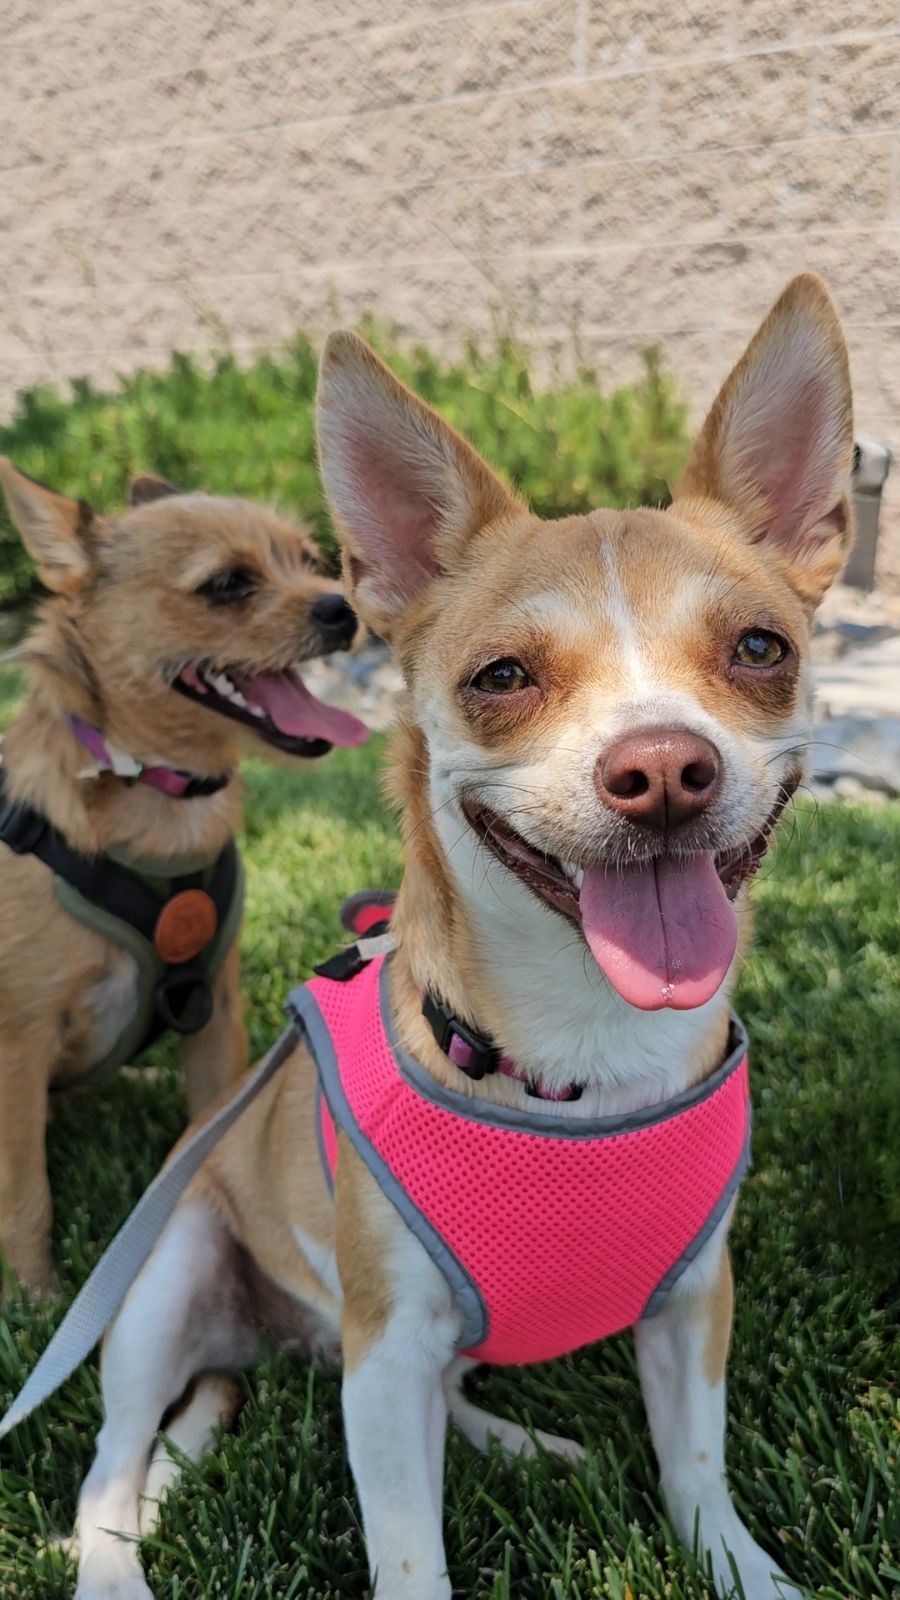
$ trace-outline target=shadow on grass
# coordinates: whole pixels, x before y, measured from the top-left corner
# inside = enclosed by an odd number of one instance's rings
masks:
[[[895,879],[900,850],[900,807],[800,807],[755,892],[757,934],[754,951],[740,984],[738,1000],[750,1030],[754,1089],[756,1165],[791,1214],[794,1247],[817,1253],[825,1242],[854,1249],[880,1295],[894,1292],[900,1215],[900,1021],[900,915]]]

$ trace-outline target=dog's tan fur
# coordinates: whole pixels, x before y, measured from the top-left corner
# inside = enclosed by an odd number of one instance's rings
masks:
[[[51,594],[19,654],[30,676],[26,701],[4,737],[3,760],[8,793],[46,815],[76,849],[90,853],[116,848],[148,862],[217,854],[239,826],[241,806],[238,778],[214,795],[179,801],[142,784],[128,785],[109,772],[89,779],[79,776],[89,758],[66,724],[71,713],[100,728],[119,749],[210,777],[236,768],[243,750],[274,753],[248,730],[172,691],[167,676],[170,664],[226,656],[258,670],[277,669],[325,649],[310,616],[311,605],[336,587],[321,571],[317,550],[303,530],[254,503],[172,492],[162,481],[141,479],[137,504],[117,516],[94,516],[86,506],[46,490],[4,461],[0,471],[11,512]],[[0,859],[0,1252],[20,1280],[40,1291],[52,1286],[49,1234],[51,1204],[43,1152],[48,1090],[77,1083],[100,1055],[101,1010],[111,1015],[112,1039],[127,1014],[131,961],[123,951],[66,914],[54,896],[49,869],[32,855],[17,856],[3,845]],[[247,1065],[236,942],[215,983],[213,1018],[204,1030],[183,1040],[182,1053],[190,1108],[194,1114]],[[194,592],[211,573],[243,564],[259,574],[259,591],[251,607],[214,608]]]
[[[345,573],[363,618],[390,638],[409,690],[393,749],[391,791],[402,812],[406,872],[392,922],[391,999],[399,1041],[437,1079],[461,1092],[525,1108],[523,1085],[498,1074],[473,1084],[440,1052],[420,1012],[420,993],[430,986],[458,1014],[493,1035],[529,1071],[587,1080],[583,1098],[559,1114],[598,1115],[653,1103],[705,1077],[721,1059],[728,1022],[726,989],[692,1023],[685,1012],[624,1018],[633,1035],[633,1061],[608,1059],[594,1035],[571,1030],[552,1055],[569,1013],[551,1009],[567,978],[565,925],[539,918],[546,953],[516,989],[520,925],[535,915],[523,890],[502,921],[505,873],[472,843],[458,799],[468,786],[485,788],[493,808],[553,855],[585,860],[604,821],[592,797],[590,766],[627,692],[643,707],[644,680],[697,707],[746,760],[745,789],[730,798],[729,827],[748,838],[763,824],[782,777],[803,759],[790,743],[807,694],[805,668],[810,614],[848,544],[847,488],[852,436],[843,342],[828,299],[818,282],[801,278],[784,296],[716,402],[670,511],[600,512],[547,525],[531,515],[464,442],[392,377],[356,338],[338,335],[325,352],[321,398],[322,466],[344,545]],[[271,1281],[320,1318],[343,1345],[348,1438],[380,1600],[447,1600],[439,1518],[428,1496],[424,1443],[400,1421],[420,1360],[430,1362],[453,1310],[398,1215],[343,1137],[332,1212],[313,1140],[314,1067],[300,1046],[206,1164],[181,1207],[182,1224],[230,1232]],[[678,1528],[688,1541],[698,1506],[723,1595],[731,1583],[720,1545],[732,1540],[749,1600],[775,1600],[774,1566],[738,1522],[727,1498],[721,1464],[722,1386],[733,1312],[725,1225],[716,1234],[682,1296],[636,1336],[664,1485]],[[769,363],[778,408],[778,349],[794,344],[825,393],[828,426],[795,446],[813,456],[813,487],[777,547],[758,542],[782,503],[763,504],[736,445],[749,436],[742,385]],[[104,1438],[81,1502],[83,1561],[78,1600],[145,1595],[131,1551],[126,1569],[134,1588],[118,1589],[127,1560],[102,1537],[103,1517],[128,1533],[140,1484],[141,1433],[133,1434],[133,1467],[120,1468],[128,1423],[111,1401]],[[793,642],[793,658],[765,682],[735,677],[728,665],[735,633],[753,625],[779,629]],[[537,687],[490,705],[468,688],[480,664],[507,656],[524,661]],[[126,1304],[108,1344],[103,1372],[111,1397],[140,1366],[138,1312]],[[531,1447],[522,1429],[476,1412],[450,1388],[449,1409],[474,1440],[494,1431],[519,1450]],[[479,909],[489,899],[512,950],[486,944]],[[135,1294],[166,1292],[151,1259]],[[684,1351],[684,1382],[665,1365]],[[694,1411],[668,1418],[685,1394]],[[588,751],[588,783],[581,783],[580,752]],[[743,914],[740,952],[749,944],[749,919]],[[405,563],[390,554],[407,539]]]

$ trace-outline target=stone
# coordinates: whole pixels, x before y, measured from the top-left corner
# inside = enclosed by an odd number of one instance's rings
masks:
[[[847,652],[831,663],[819,667],[816,673],[816,693],[823,717],[849,713],[900,718],[900,634],[892,633],[874,643]]]
[[[812,776],[817,781],[834,783],[841,778],[851,778],[862,789],[900,795],[900,716],[848,715],[817,722],[809,755]]]

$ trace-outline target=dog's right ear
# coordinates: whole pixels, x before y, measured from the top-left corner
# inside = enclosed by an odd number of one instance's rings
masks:
[[[89,505],[58,495],[15,467],[7,457],[0,459],[0,476],[12,520],[38,568],[41,579],[49,589],[59,593],[72,593],[81,585],[90,570],[88,538],[94,515]]]
[[[523,508],[472,447],[393,375],[359,336],[343,331],[328,338],[322,361],[318,394],[318,436],[321,473],[343,549],[345,577],[358,611],[375,631],[389,638],[395,622],[421,597],[435,578],[454,568],[471,540],[485,527]]]
[[[708,496],[736,510],[745,533],[754,543],[767,545],[786,567],[790,581],[806,604],[815,605],[838,574],[853,540],[850,501],[853,448],[852,402],[847,352],[837,314],[823,283],[812,274],[801,274],[787,286],[721,389],[701,431],[674,497],[675,503]]]
[[[132,478],[129,489],[129,505],[133,508],[170,496],[184,492],[165,479],[149,474],[141,474]]]

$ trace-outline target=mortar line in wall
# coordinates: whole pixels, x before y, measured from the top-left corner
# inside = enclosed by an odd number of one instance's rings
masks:
[[[895,149],[895,137],[890,129],[862,129],[847,135],[805,133],[794,139],[778,141],[762,146],[758,142],[724,147],[698,146],[684,148],[665,155],[658,152],[616,157],[591,157],[566,161],[525,163],[470,173],[464,178],[453,179],[448,186],[469,189],[475,186],[499,185],[508,180],[568,172],[574,175],[595,170],[600,177],[604,170],[626,166],[642,167],[674,165],[698,156],[708,157],[711,164],[722,163],[733,157],[758,153],[788,154],[805,145],[830,144],[850,145],[882,139]],[[363,190],[372,197],[434,193],[435,179],[374,184],[364,175],[350,175],[345,180],[350,191]],[[57,236],[77,227],[78,223],[51,223],[41,219],[15,230],[15,240]],[[193,217],[221,210],[221,198],[197,202],[163,214],[166,224],[183,216]],[[270,209],[274,203],[282,207],[297,203],[289,197],[276,201],[269,196],[255,195],[235,204],[231,199],[228,208],[230,215],[257,207]],[[90,232],[96,231],[96,217],[91,217]],[[305,192],[301,179],[296,186],[296,193]],[[144,209],[153,213],[152,197]],[[333,177],[325,186],[332,193]],[[891,225],[889,211],[884,225]]]
[[[200,70],[268,59],[330,41],[340,42],[356,37],[408,32],[424,24],[440,27],[462,20],[485,15],[483,4],[462,5],[437,17],[425,14],[403,21],[362,24],[354,27],[298,35],[267,47],[242,53],[204,54],[189,66],[166,72],[145,72],[128,77],[110,72],[108,77],[97,80],[97,86],[125,87],[130,84],[162,82],[183,77]],[[546,0],[487,0],[497,9],[546,12]],[[72,95],[85,92],[80,86],[60,90],[57,94],[45,94],[40,98],[60,101]]]
[[[708,323],[678,321],[662,328],[655,320],[652,324],[630,323],[626,331],[620,324],[606,321],[582,322],[573,320],[569,323],[553,323],[527,326],[518,337],[526,348],[539,339],[556,343],[571,342],[576,334],[578,338],[601,338],[630,346],[638,356],[642,348],[687,335],[702,335],[705,341],[709,332]],[[242,340],[229,339],[225,344],[214,339],[200,340],[191,348],[194,354],[201,350],[229,353],[239,342],[265,356],[290,339],[289,333],[267,339],[246,337]],[[851,335],[865,333],[900,335],[900,320],[889,323],[851,320],[843,317],[842,322]],[[171,346],[139,346],[131,340],[126,344],[100,348],[90,353],[111,358],[127,353],[131,358],[142,357],[146,350],[159,349],[171,356]],[[746,317],[727,316],[723,319],[716,336],[719,340],[728,329],[753,331],[759,323],[759,314]],[[459,337],[492,340],[493,327],[489,321],[462,327]],[[417,321],[412,325],[398,324],[401,334],[420,339],[426,336],[423,323]],[[82,347],[73,345],[53,350],[53,362],[77,353]],[[333,327],[335,322],[319,316],[312,326]],[[454,336],[444,331],[437,338]]]
[[[812,128],[815,124],[818,105],[821,76],[821,49],[814,49],[810,56],[806,89],[806,124],[808,129]]]
[[[412,27],[422,24],[457,20],[475,14],[484,14],[484,3],[499,7],[544,5],[545,0],[480,0],[469,5],[464,1],[453,10],[445,12],[437,19],[427,9],[398,22],[360,21],[345,27],[321,27],[319,31],[285,40],[270,50],[250,52],[242,60],[276,52],[281,48],[291,48],[328,39],[346,39],[352,36]],[[83,7],[66,17],[62,24],[41,22],[20,30],[13,28],[0,33],[0,45],[21,39],[27,44],[47,33],[57,40],[62,30],[101,13],[97,3]],[[111,6],[101,11],[105,23],[111,15],[134,16],[134,0],[121,0],[120,4]],[[214,63],[234,59],[226,54],[209,57]]]
[[[860,141],[883,139],[890,142],[895,139],[895,130],[889,127],[859,128],[851,133],[807,131],[792,139],[776,140],[763,144],[758,141],[728,145],[687,145],[664,152],[654,149],[635,154],[615,156],[584,156],[566,160],[540,160],[506,164],[470,173],[453,181],[460,183],[500,181],[506,178],[536,175],[586,167],[606,167],[630,165],[672,164],[689,156],[708,155],[711,161],[720,161],[728,157],[761,152],[789,152],[803,145],[851,144]],[[398,179],[384,184],[372,185],[371,174],[345,174],[345,181],[376,193],[407,192],[417,189],[433,189],[435,178],[410,180]],[[108,146],[94,155],[77,157],[71,162],[54,162],[45,164],[55,172],[60,166],[73,171],[83,163],[94,163],[108,151],[132,153],[134,146]],[[35,177],[36,163],[14,168],[0,169],[6,179],[21,171]],[[221,135],[221,140],[240,139],[244,135],[231,133]],[[175,151],[182,149],[181,144],[163,147]],[[209,141],[198,140],[184,142],[198,145]],[[44,224],[35,224],[36,231],[43,231]],[[160,147],[145,145],[146,150]],[[333,174],[328,185],[330,193]],[[32,231],[26,227],[21,233]]]
[[[814,250],[817,244],[840,239],[860,239],[885,231],[900,236],[900,223],[842,228],[820,226],[814,230],[744,233],[733,238],[685,241],[684,249],[692,256],[736,247],[778,243],[797,244]],[[590,262],[594,257],[639,254],[642,259],[673,255],[671,243],[632,239],[597,241],[592,245],[573,244],[525,248],[512,259],[526,271],[530,263]],[[267,281],[328,282],[366,270],[366,258],[342,259],[323,263],[290,265],[250,271],[192,275],[187,284]],[[91,285],[68,282],[14,290],[15,299],[42,303],[75,293],[97,300],[114,293],[168,285],[183,291],[186,285],[184,270],[147,277],[104,281]],[[460,266],[460,251],[427,255],[399,255],[382,264],[398,274],[415,267],[438,269]],[[510,252],[500,250],[484,255],[485,266],[510,265]],[[0,293],[0,306],[13,296]]]
[[[888,180],[888,220],[900,223],[900,132],[891,141]]]
[[[647,346],[686,337],[705,337],[706,322],[683,322],[665,329],[656,326],[630,325],[626,334],[619,325],[601,322],[578,324],[578,338],[603,340],[631,350],[636,359]],[[119,346],[85,349],[77,345],[58,353],[62,356],[76,356],[81,362],[95,357],[104,361],[128,360],[132,372],[144,367],[148,358],[158,355],[166,367],[172,352],[169,345],[137,347],[131,342]],[[283,340],[273,339],[268,342],[248,337],[234,337],[225,344],[213,340],[195,345],[190,354],[199,359],[214,359],[217,355],[243,353],[263,357],[277,351]],[[573,325],[549,324],[531,328],[521,339],[527,349],[572,347]],[[460,334],[431,334],[432,342],[437,346],[458,340],[462,343],[468,338],[491,340],[492,328],[486,323],[478,327],[464,328]],[[743,318],[726,318],[719,337],[751,333],[758,325],[758,316]],[[843,319],[851,338],[851,365],[854,357],[853,334],[885,332],[883,323],[849,322]],[[420,340],[425,336],[421,323],[399,328],[400,339]],[[313,326],[312,342],[324,338],[332,323],[320,317]],[[866,406],[866,412],[896,421],[896,414],[887,402],[882,410]],[[57,377],[57,382],[70,382],[81,375],[73,363],[66,361],[73,377]],[[889,333],[900,335],[899,321],[886,326]],[[16,358],[24,365],[29,358]]]
[[[830,35],[814,35],[802,41],[779,41],[762,45],[757,44],[729,52],[687,53],[680,56],[649,56],[639,65],[616,65],[575,80],[570,73],[558,77],[524,78],[512,86],[502,85],[411,101],[406,99],[317,116],[276,120],[270,123],[248,124],[230,132],[252,131],[257,128],[302,125],[311,121],[359,118],[415,106],[419,108],[464,104],[536,89],[546,90],[572,84],[582,87],[591,83],[636,78],[656,72],[680,71],[687,67],[709,65],[726,66],[735,61],[782,55],[806,55],[815,50],[838,48],[849,44],[883,43],[900,37],[900,24],[877,30],[846,30]],[[133,79],[116,79],[113,86],[126,88],[131,84],[161,83],[187,77],[204,67],[193,66],[176,73],[144,74]],[[261,52],[252,52],[234,59],[240,63],[274,57],[304,48],[303,41],[289,46]],[[34,114],[46,100],[58,104],[86,91],[79,87],[53,96],[44,95],[26,109]],[[159,144],[156,140],[124,140],[120,148]],[[539,4],[542,0],[506,0],[510,4],[526,7]]]
[[[573,50],[573,72],[577,79],[586,78],[589,70],[589,44],[590,0],[575,0],[575,8]]]

